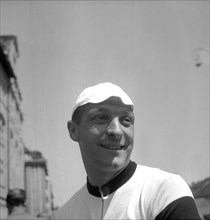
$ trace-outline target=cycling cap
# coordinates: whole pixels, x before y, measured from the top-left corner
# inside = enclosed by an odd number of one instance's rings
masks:
[[[84,105],[88,103],[92,103],[96,104],[104,101],[111,97],[119,97],[125,105],[130,105],[132,108],[133,110],[133,103],[129,96],[118,86],[113,84],[109,82],[104,82],[106,83],[101,83],[87,88],[82,91],[78,97],[76,101],[75,105],[73,109],[72,115],[77,108]]]

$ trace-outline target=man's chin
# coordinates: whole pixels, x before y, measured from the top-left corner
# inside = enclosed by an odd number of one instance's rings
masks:
[[[128,164],[130,160],[131,159],[124,160],[120,158],[114,158],[112,162],[112,169],[118,171],[119,172],[123,170]]]

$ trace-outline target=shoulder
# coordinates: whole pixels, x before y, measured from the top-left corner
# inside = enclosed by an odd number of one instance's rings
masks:
[[[179,175],[164,171],[157,168],[155,168],[144,166],[138,165],[137,170],[137,171],[142,179],[143,183],[142,192],[143,195],[145,195],[144,201],[146,205],[148,211],[148,215],[152,218],[154,218],[163,210],[170,204],[177,200],[181,198],[190,197],[194,202],[192,193],[189,187],[182,177]]]
[[[157,168],[150,167],[138,165],[137,168],[138,175],[139,175],[141,179],[144,183],[144,188],[146,189],[148,188],[150,192],[152,191],[157,197],[157,193],[161,195],[168,195],[178,197],[184,196],[182,195],[192,196],[191,190],[187,184],[181,176],[173,173],[167,172]]]

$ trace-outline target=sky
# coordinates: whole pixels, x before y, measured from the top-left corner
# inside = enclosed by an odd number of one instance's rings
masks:
[[[61,1],[4,1],[0,0],[0,35],[16,35],[20,54],[15,71],[23,98],[21,108],[24,114],[23,133],[23,139],[26,147],[32,150],[39,150],[47,160],[49,175],[52,183],[55,205],[61,206],[86,182],[86,175],[77,143],[70,140],[67,128],[67,122],[70,118],[76,98],[83,89],[96,83],[109,81],[120,86],[129,94],[135,105],[135,143],[131,159],[139,164],[155,167],[181,175],[188,184],[198,181],[210,176],[209,171],[209,66],[208,62],[196,67],[192,55],[196,48],[209,48],[209,1]]]

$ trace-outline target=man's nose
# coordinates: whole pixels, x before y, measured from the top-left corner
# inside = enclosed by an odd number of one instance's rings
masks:
[[[107,134],[108,136],[116,139],[120,139],[123,133],[122,129],[121,124],[118,118],[114,118],[110,123],[108,127],[107,128]]]

